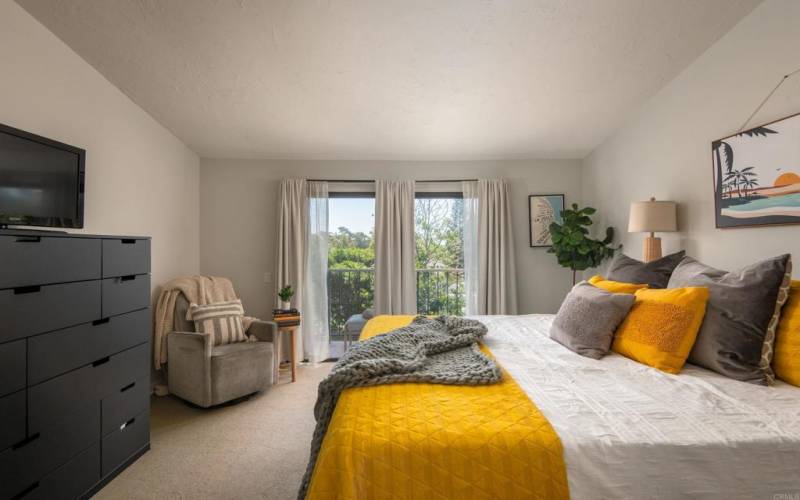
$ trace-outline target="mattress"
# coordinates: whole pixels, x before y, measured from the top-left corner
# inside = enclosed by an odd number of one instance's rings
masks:
[[[739,382],[688,364],[679,375],[666,374],[613,353],[600,360],[585,358],[568,350],[547,337],[553,315],[475,317],[487,325],[489,331],[485,343],[500,363],[547,418],[561,439],[570,494],[573,499],[612,498],[797,498],[800,494],[800,389],[781,382],[769,387]]]

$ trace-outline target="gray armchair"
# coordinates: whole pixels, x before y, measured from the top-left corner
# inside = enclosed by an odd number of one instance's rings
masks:
[[[182,294],[176,301],[174,325],[180,330],[168,333],[167,342],[168,355],[167,381],[170,392],[183,399],[202,407],[209,407],[260,391],[272,385],[277,379],[277,368],[275,342],[278,328],[274,322],[254,321],[246,331],[249,341],[214,346],[210,335],[195,332],[193,322],[186,320],[188,304]]]

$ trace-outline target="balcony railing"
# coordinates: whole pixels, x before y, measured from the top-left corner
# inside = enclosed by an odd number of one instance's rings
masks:
[[[328,269],[328,278],[329,321],[331,337],[341,337],[345,322],[352,315],[361,313],[365,309],[372,307],[374,296],[374,269]],[[420,314],[443,315],[464,315],[465,295],[463,269],[435,269],[420,269],[416,270],[417,288],[417,309]]]
[[[331,337],[341,337],[345,323],[350,316],[361,313],[366,309],[372,307],[374,295],[374,269],[328,269],[328,276],[329,328]]]
[[[417,309],[419,314],[442,315],[463,315],[465,303],[464,276],[464,269],[435,269],[418,269],[416,273],[417,283]]]

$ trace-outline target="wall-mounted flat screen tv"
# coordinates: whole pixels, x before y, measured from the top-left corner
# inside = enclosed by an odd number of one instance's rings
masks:
[[[83,228],[85,150],[0,124],[0,226],[5,227],[10,225],[79,228]]]

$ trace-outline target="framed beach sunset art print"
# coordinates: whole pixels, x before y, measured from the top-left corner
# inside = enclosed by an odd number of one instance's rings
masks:
[[[550,247],[552,243],[550,231],[550,224],[554,222],[562,223],[563,221],[561,213],[564,208],[564,194],[556,194],[554,195],[529,195],[529,209],[530,247]]]
[[[712,143],[712,160],[714,172],[714,190],[716,213],[716,227],[725,228],[785,224],[800,224],[800,113],[770,123],[746,130]]]

